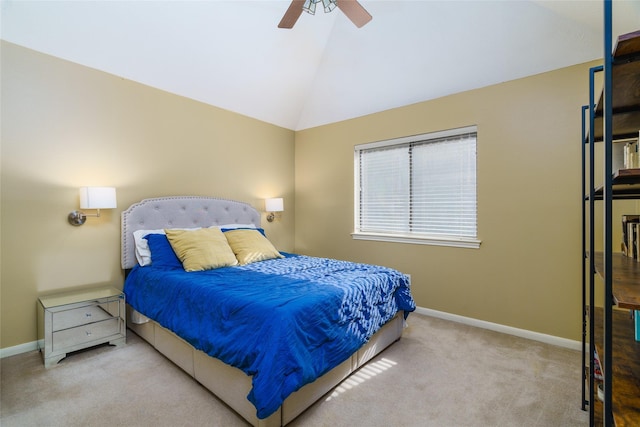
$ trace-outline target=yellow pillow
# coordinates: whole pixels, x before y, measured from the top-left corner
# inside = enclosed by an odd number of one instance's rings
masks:
[[[276,249],[266,237],[256,230],[246,229],[239,229],[235,230],[227,231],[224,234],[234,254],[241,265],[245,265],[254,262],[283,257]]]
[[[188,230],[166,229],[165,232],[170,243],[174,251],[182,263],[185,271],[200,271],[228,266],[237,265],[238,263],[221,230],[217,228],[204,228],[195,230]]]

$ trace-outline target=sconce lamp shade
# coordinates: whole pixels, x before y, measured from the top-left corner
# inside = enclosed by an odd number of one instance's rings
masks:
[[[80,209],[112,209],[117,207],[116,194],[116,189],[113,187],[80,187]]]
[[[283,198],[271,198],[265,200],[265,211],[268,212],[281,212],[284,210],[283,207]]]

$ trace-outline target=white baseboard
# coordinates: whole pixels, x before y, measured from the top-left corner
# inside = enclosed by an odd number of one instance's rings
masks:
[[[0,349],[0,359],[3,358],[15,355],[32,351],[38,350],[38,344],[37,340],[32,342],[26,343],[11,347],[4,348]]]
[[[571,349],[580,350],[582,346],[581,342],[558,337],[503,325],[462,316],[439,311],[421,307],[416,307],[416,313],[477,327],[542,342]],[[0,359],[18,354],[24,353],[38,349],[38,342],[35,341],[2,349],[0,349]]]
[[[516,336],[546,343],[566,348],[577,350],[581,350],[582,346],[581,342],[517,328],[471,318],[439,311],[421,307],[416,307],[416,313],[464,324]],[[407,320],[410,322],[410,318]]]

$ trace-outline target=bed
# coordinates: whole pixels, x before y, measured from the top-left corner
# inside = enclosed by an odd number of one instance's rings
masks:
[[[126,274],[124,289],[127,301],[128,327],[203,385],[254,426],[281,426],[287,424],[366,362],[400,338],[406,317],[415,307],[410,291],[409,277],[389,268],[280,252],[271,245],[260,226],[260,213],[247,203],[208,197],[183,196],[145,199],[122,212],[122,266]],[[203,240],[207,250],[213,245],[221,249],[202,258],[196,249]]]

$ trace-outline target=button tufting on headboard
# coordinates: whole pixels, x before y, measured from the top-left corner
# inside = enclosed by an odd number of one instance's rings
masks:
[[[136,264],[133,231],[144,229],[181,228],[204,227],[229,224],[251,224],[260,227],[260,213],[247,203],[210,197],[190,196],[177,196],[146,199],[132,205],[121,214],[122,227],[121,244],[121,262],[123,270],[133,268]]]

